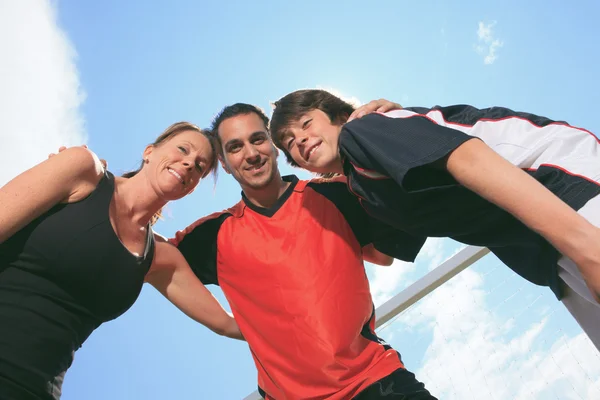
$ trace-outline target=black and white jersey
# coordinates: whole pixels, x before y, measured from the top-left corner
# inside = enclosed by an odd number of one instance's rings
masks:
[[[387,223],[416,237],[450,237],[460,242],[487,247],[514,271],[535,284],[550,286],[557,296],[561,296],[556,264],[559,254],[545,239],[533,232],[510,214],[457,183],[443,167],[443,161],[451,152],[466,141],[479,138],[507,160],[524,170],[576,210],[600,193],[600,145],[598,139],[588,131],[542,117],[498,107],[479,109],[464,104],[446,107],[422,108],[409,108],[381,114],[372,114],[343,125],[339,145],[350,190],[361,199],[362,205],[369,213]]]

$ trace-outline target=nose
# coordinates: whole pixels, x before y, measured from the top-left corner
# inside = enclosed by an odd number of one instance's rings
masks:
[[[296,140],[297,144],[299,147],[303,147],[306,143],[308,141],[308,137],[306,134],[302,134],[304,135],[298,137]]]
[[[257,149],[253,146],[248,146],[245,154],[247,160],[256,159],[258,156],[259,158],[259,153]]]
[[[194,167],[195,162],[195,158],[193,156],[189,155],[183,159],[183,163],[184,167],[190,170]]]

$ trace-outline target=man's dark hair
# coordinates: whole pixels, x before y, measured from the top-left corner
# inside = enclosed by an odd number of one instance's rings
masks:
[[[291,124],[297,121],[305,114],[313,110],[317,109],[327,114],[331,122],[342,124],[354,112],[355,108],[350,104],[336,96],[324,90],[316,89],[305,89],[296,91],[286,95],[274,103],[274,109],[269,126],[274,144],[283,151],[289,164],[294,166],[298,166],[286,149],[281,141],[287,130]]]
[[[226,120],[240,115],[255,114],[264,122],[265,127],[268,131],[269,119],[266,115],[260,108],[250,104],[242,103],[237,103],[225,107],[217,114],[213,120],[211,127],[211,131],[216,144],[218,154],[223,156],[222,144],[218,129],[221,123]]]

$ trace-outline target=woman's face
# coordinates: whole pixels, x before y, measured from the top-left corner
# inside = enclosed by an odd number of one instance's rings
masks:
[[[201,179],[209,174],[215,155],[210,142],[203,134],[192,130],[187,130],[178,133],[156,146],[148,146],[144,153],[145,164],[143,170],[154,189],[165,201],[169,201],[179,199],[192,192]]]

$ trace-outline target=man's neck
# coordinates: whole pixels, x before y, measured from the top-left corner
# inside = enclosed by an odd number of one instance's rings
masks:
[[[257,206],[264,208],[269,208],[273,206],[284,193],[291,183],[284,181],[278,172],[276,175],[268,185],[259,189],[244,187],[242,188],[247,199]]]

